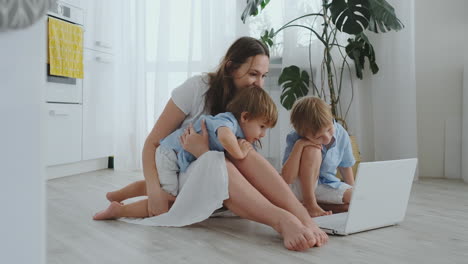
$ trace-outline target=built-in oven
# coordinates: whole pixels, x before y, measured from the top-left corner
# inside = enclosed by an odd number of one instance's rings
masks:
[[[82,119],[83,113],[82,109],[83,95],[83,79],[51,75],[48,61],[47,63],[48,68],[47,72],[46,93],[45,100],[47,111],[47,125],[46,162],[48,166],[77,162],[81,160],[82,143]],[[84,13],[82,9],[61,1],[51,1],[53,2],[48,12],[48,16],[76,25],[83,26],[84,18]],[[45,26],[48,28],[48,18]],[[49,35],[47,39],[49,42]]]
[[[47,84],[46,101],[50,103],[69,103],[82,104],[82,79],[50,75],[50,66],[47,62]],[[83,10],[80,8],[61,1],[52,1],[54,2],[51,6],[48,12],[48,16],[76,25],[83,26],[84,17]]]

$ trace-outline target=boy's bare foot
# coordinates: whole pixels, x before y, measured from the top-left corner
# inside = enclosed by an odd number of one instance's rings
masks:
[[[291,215],[287,215],[282,218],[274,229],[279,232],[282,236],[284,241],[283,242],[285,247],[290,250],[300,251],[304,251],[314,246],[317,242],[313,234],[310,229],[303,225],[298,219]]]
[[[311,217],[315,217],[327,215],[331,215],[332,213],[332,211],[327,211],[323,210],[318,204],[311,205],[313,204],[304,204],[308,212]]]
[[[120,210],[122,206],[119,202],[113,201],[109,206],[108,208],[94,215],[93,219],[96,220],[109,220],[118,218],[118,213]]]

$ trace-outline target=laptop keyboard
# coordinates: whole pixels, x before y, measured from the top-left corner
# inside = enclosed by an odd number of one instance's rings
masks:
[[[314,218],[314,220],[318,225],[319,227],[324,228],[338,230],[344,230],[347,218],[348,213],[337,213],[339,214],[335,214],[324,216]]]

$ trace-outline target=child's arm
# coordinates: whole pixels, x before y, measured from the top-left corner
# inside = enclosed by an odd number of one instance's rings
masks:
[[[344,181],[348,184],[352,186],[354,186],[354,174],[352,168],[353,167],[338,167],[339,170],[341,175],[342,175]]]
[[[299,170],[300,162],[302,155],[302,154],[304,147],[309,146],[320,148],[322,146],[316,145],[314,144],[309,141],[303,139],[299,139],[294,145],[290,155],[287,160],[284,164],[282,170],[281,175],[286,182],[286,183],[291,184],[296,178],[299,174]]]
[[[246,141],[245,140],[239,142],[233,132],[227,127],[220,127],[217,131],[217,135],[219,140],[221,144],[224,148],[229,154],[231,156],[235,159],[244,159],[252,148],[251,144]],[[244,144],[244,141],[246,142],[246,144]]]

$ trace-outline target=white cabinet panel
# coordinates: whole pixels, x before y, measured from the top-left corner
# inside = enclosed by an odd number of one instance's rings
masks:
[[[95,159],[114,155],[113,146],[113,136],[114,120],[113,116],[114,96],[113,98],[115,81],[113,56],[105,53],[89,50],[85,50],[84,54],[85,62],[85,69],[83,87],[83,160]]]
[[[81,160],[82,138],[82,105],[76,104],[59,104],[47,103],[47,128],[46,157],[46,162],[48,166],[67,163],[76,162]]]
[[[111,0],[84,0],[82,4],[85,12],[85,19],[84,26],[85,30],[84,39],[84,44],[85,48],[97,50],[109,53],[113,53],[114,33],[116,25],[115,22],[115,15],[113,11],[113,6],[116,4]]]

